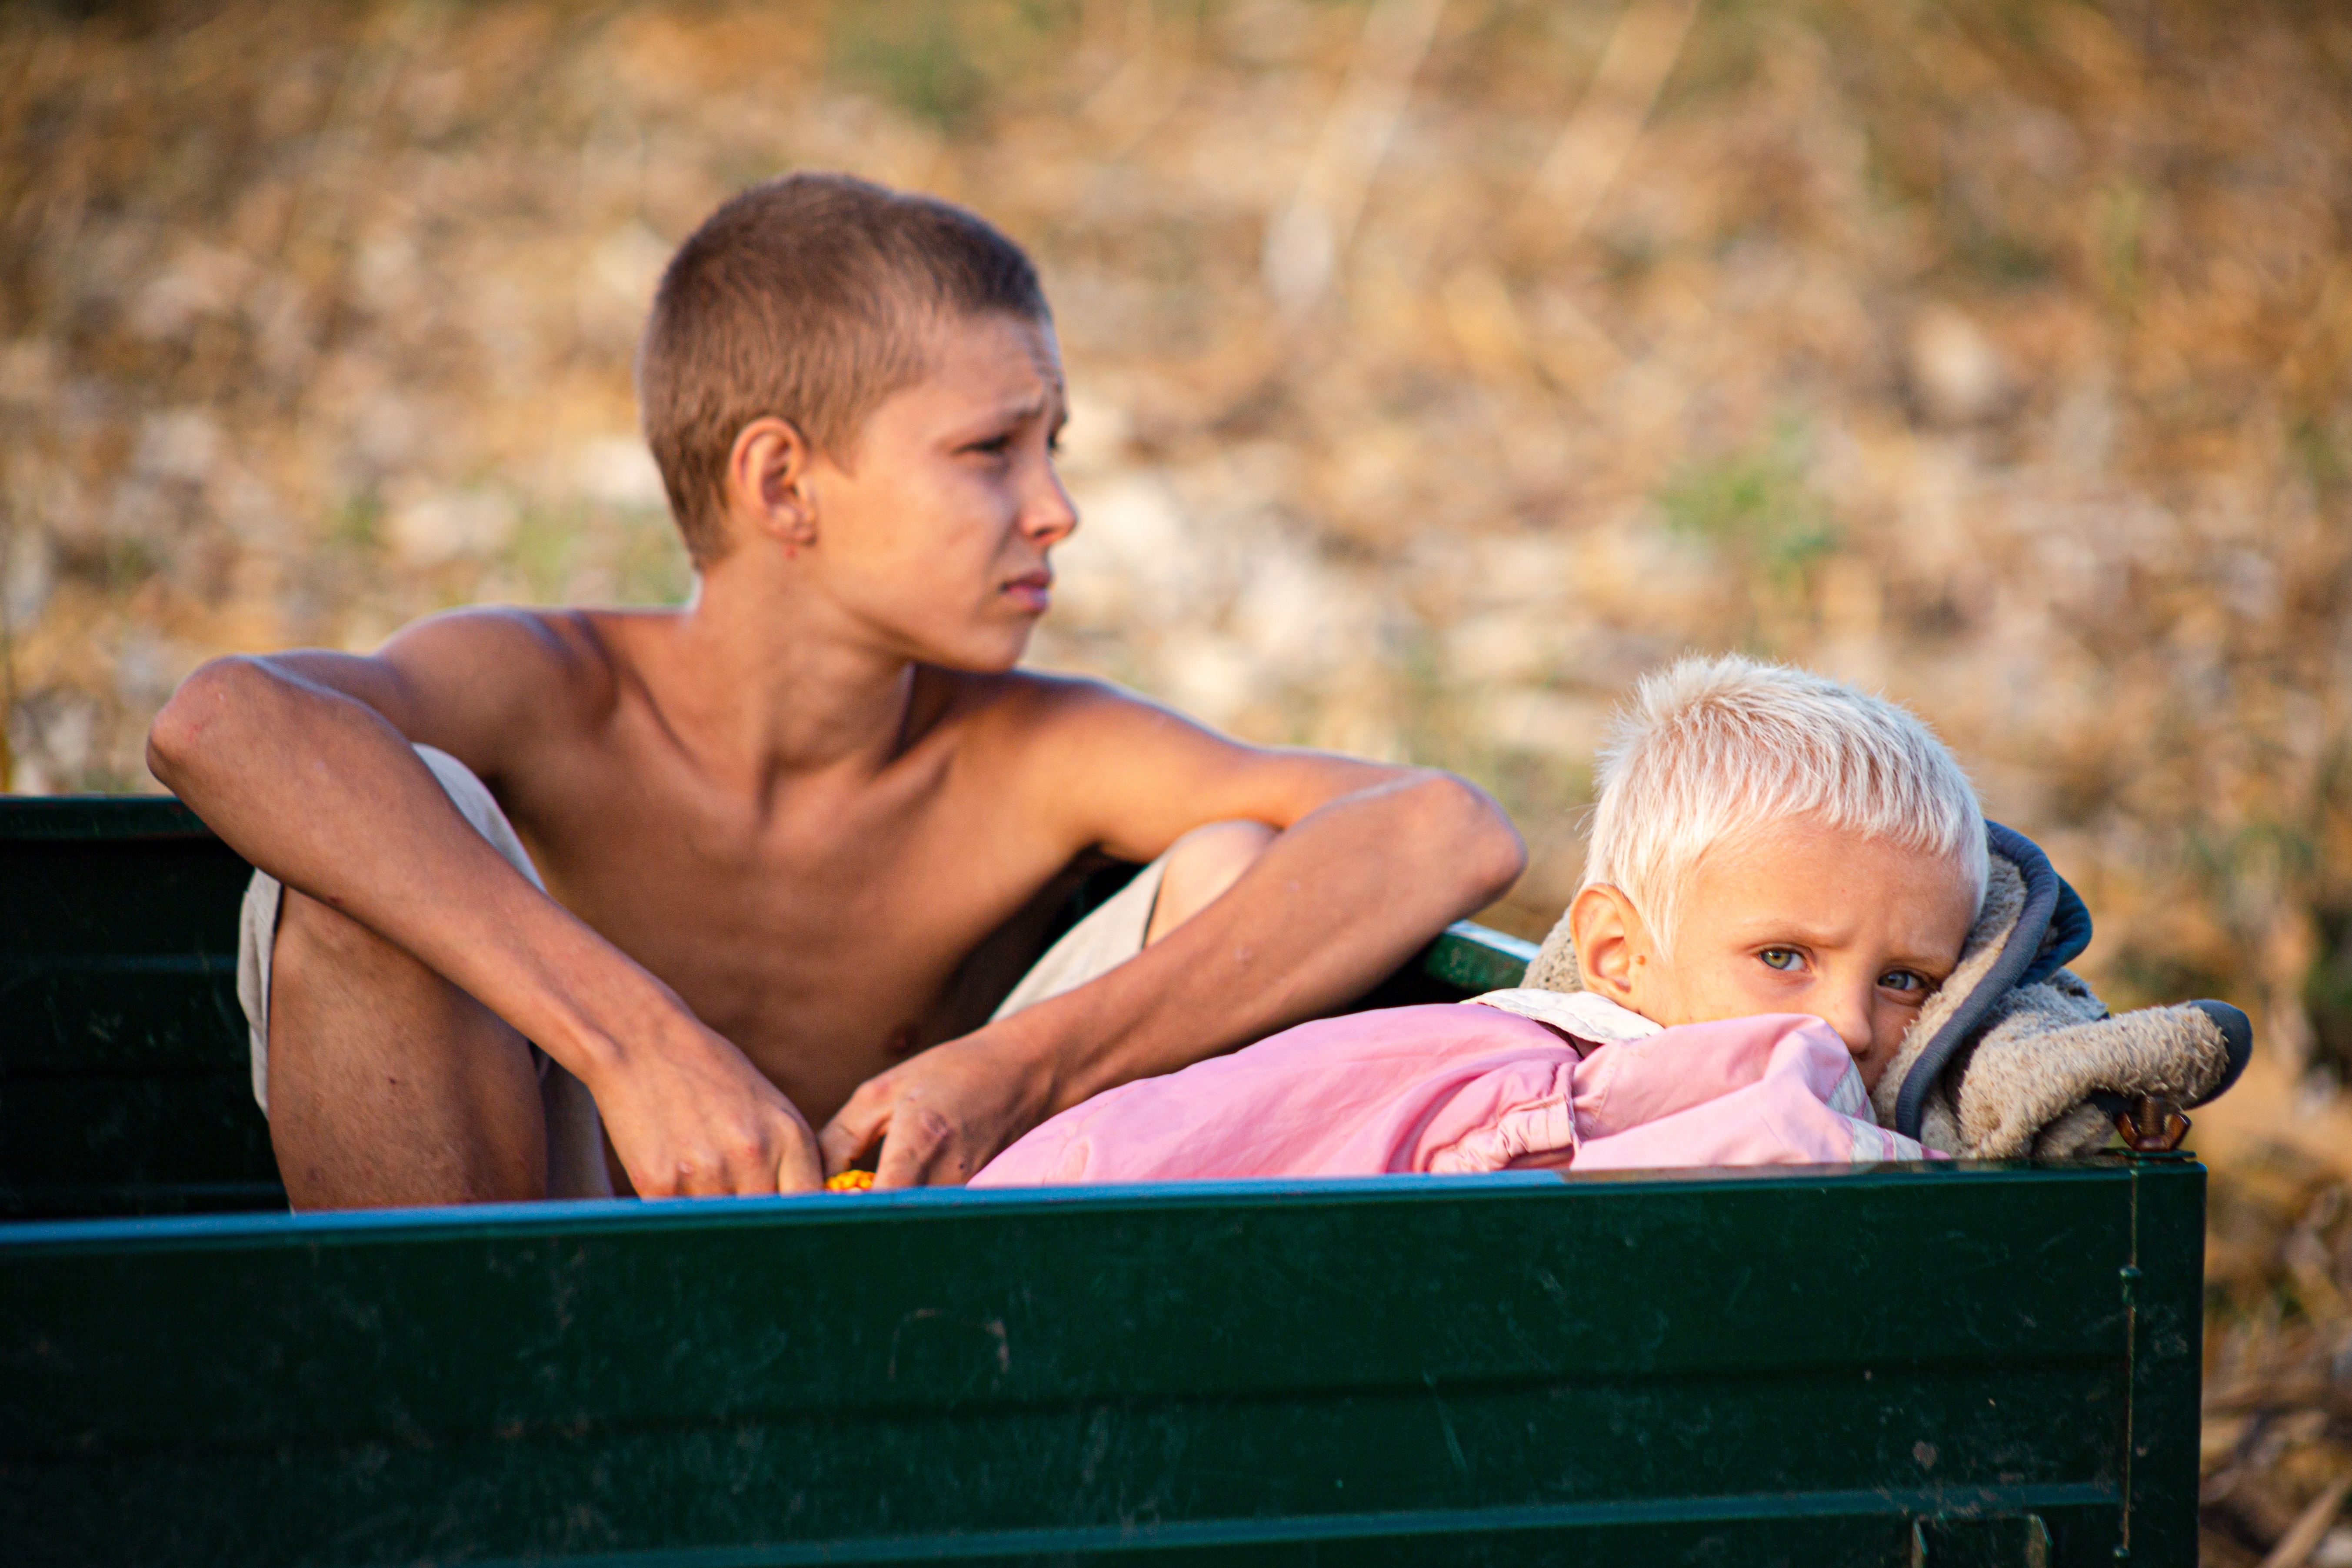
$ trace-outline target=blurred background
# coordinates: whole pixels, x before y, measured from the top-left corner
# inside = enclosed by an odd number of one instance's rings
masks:
[[[0,784],[22,793],[149,790],[142,731],[173,685],[206,657],[307,644],[368,650],[409,617],[460,603],[677,600],[690,583],[634,420],[630,358],[667,251],[737,187],[793,167],[838,167],[971,203],[1033,249],[1055,304],[1076,400],[1065,471],[1085,515],[1034,663],[1125,680],[1244,735],[1453,766],[1496,791],[1528,834],[1534,864],[1492,922],[1537,937],[1576,885],[1580,817],[1610,704],[1635,674],[1686,648],[1747,648],[1868,683],[1930,718],[1973,771],[1992,815],[2042,841],[2098,917],[2084,970],[2115,1005],[2218,994],[2257,1016],[2262,1066],[2195,1135],[2212,1164],[2206,1560],[2352,1563],[2352,1527],[2328,1528],[2352,1474],[2352,8],[2313,3],[1514,0],[908,0],[861,5],[265,4],[0,8]]]

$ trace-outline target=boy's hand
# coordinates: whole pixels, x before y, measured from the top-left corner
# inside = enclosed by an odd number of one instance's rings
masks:
[[[720,1195],[758,1195],[816,1190],[823,1179],[816,1140],[800,1111],[733,1045],[687,1016],[649,1048],[628,1052],[600,1070],[590,1086],[617,1152],[640,1196],[646,1198]]]
[[[861,1084],[818,1136],[827,1174],[837,1173],[880,1141],[882,1152],[874,1185],[880,1187],[961,1184],[1044,1117],[1051,1089],[1031,1058],[1007,1047],[1001,1037],[985,1030],[933,1047]]]

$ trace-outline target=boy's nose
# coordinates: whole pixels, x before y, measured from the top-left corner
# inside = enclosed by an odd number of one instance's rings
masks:
[[[1820,1015],[1839,1036],[1852,1054],[1859,1060],[1866,1056],[1873,1045],[1872,996],[1869,991],[1857,992],[1841,989],[1833,994],[1816,998],[1823,1005]]]
[[[1023,510],[1022,525],[1024,533],[1049,548],[1074,533],[1079,521],[1077,510],[1058,476],[1048,471],[1042,489]]]

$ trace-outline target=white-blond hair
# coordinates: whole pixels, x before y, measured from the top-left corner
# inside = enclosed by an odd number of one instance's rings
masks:
[[[1983,817],[1973,787],[1955,759],[1925,722],[1898,704],[1811,672],[1733,655],[1690,656],[1643,678],[1615,721],[1601,758],[1583,883],[1614,885],[1633,904],[1664,957],[1691,871],[1709,847],[1772,823],[1806,816],[1834,831],[1886,839],[1933,856],[1955,858],[1973,884],[1972,906],[1980,906],[1989,869]]]

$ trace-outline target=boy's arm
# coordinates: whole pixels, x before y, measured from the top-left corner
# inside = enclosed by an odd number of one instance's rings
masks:
[[[1240,817],[1276,826],[1279,835],[1227,892],[1137,956],[1094,981],[916,1057],[863,1085],[821,1134],[829,1168],[840,1166],[886,1133],[877,1184],[961,1182],[1042,1119],[1126,1080],[1167,1072],[1255,1039],[1361,994],[1451,922],[1498,897],[1525,867],[1525,847],[1504,813],[1484,792],[1451,774],[1298,750],[1245,746],[1155,706],[1090,683],[1058,684],[1052,712],[1024,742],[1041,763],[1027,777],[1050,796],[1024,802],[1042,816],[1065,815],[1080,837],[1126,860],[1151,860],[1192,826]]]
[[[216,660],[192,675],[158,716],[148,742],[151,769],[251,863],[367,926],[480,1001],[589,1085],[634,1183],[646,1195],[767,1192],[813,1186],[819,1177],[814,1140],[796,1110],[735,1047],[698,1022],[673,991],[530,884],[467,823],[411,746],[413,741],[446,751],[488,779],[594,700],[579,656],[541,618],[510,612],[465,612],[414,626],[373,658],[315,651]]]

